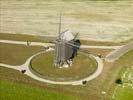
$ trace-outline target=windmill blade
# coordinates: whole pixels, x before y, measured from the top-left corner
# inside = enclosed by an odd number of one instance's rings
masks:
[[[79,31],[78,34],[77,32],[75,36],[74,37],[74,41],[76,39],[79,34]]]
[[[80,44],[79,44],[77,42],[73,42],[75,41],[71,42],[66,42],[66,44],[71,45],[73,47],[80,48]],[[78,44],[76,45],[74,44]]]
[[[60,33],[59,36],[61,39],[61,35],[62,35],[69,30],[67,28],[66,30]]]
[[[87,50],[79,49],[78,48],[78,52],[86,53],[87,54],[91,54],[91,52]],[[69,46],[70,47],[73,49],[73,47],[76,47],[77,49],[77,46],[73,44],[69,43],[67,43]],[[79,47],[79,46],[78,45],[78,47]]]

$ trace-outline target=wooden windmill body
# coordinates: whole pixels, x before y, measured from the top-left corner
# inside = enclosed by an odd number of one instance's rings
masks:
[[[63,32],[61,32],[61,14],[60,16],[59,31],[59,35],[57,39],[56,38],[55,47],[55,51],[54,64],[55,66],[59,66],[60,67],[64,65],[65,64],[66,64],[70,65],[70,61],[72,60],[74,52],[74,48],[76,48],[72,45],[74,45],[75,38],[77,37],[77,33],[75,37],[73,35],[69,30],[67,30]]]

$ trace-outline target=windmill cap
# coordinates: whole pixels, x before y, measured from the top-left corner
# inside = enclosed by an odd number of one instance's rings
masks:
[[[70,30],[66,30],[68,31],[63,32],[60,37],[61,39],[66,41],[70,41],[74,39],[74,37],[71,31]]]

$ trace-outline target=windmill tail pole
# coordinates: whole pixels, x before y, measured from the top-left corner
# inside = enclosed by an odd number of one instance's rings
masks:
[[[59,32],[58,30],[59,37],[60,39],[61,29],[61,14],[60,12],[59,23]]]

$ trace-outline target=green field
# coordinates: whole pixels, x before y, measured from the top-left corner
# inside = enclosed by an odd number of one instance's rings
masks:
[[[37,87],[34,87],[20,83],[19,84],[15,82],[6,81],[4,80],[3,82],[3,79],[0,83],[0,89],[1,93],[0,91],[1,100],[76,100],[74,99],[79,100],[72,96],[67,96],[66,94],[56,93],[57,92],[52,92],[46,89],[42,89]]]
[[[133,98],[133,88],[127,86],[127,87],[122,88],[124,87],[118,87],[116,91],[116,95],[114,99],[111,100],[132,100]]]
[[[53,52],[48,52],[50,53],[45,53],[41,55],[36,57],[36,58],[32,60],[32,65],[31,63],[32,70],[36,72],[37,73],[38,73],[45,78],[51,79],[54,80],[66,81],[67,80],[75,80],[84,78],[90,75],[96,71],[97,67],[97,65],[95,59],[88,56],[84,54],[80,53],[76,56],[75,57],[73,60],[73,65],[68,68],[58,68],[53,65],[54,57],[54,56]]]
[[[113,92],[112,100],[132,100],[133,96],[133,85],[132,87],[133,83],[133,78],[132,80],[133,72],[133,66],[129,67],[127,67],[125,66],[120,73],[120,76],[122,80],[122,84],[117,86],[115,89],[114,94]]]

